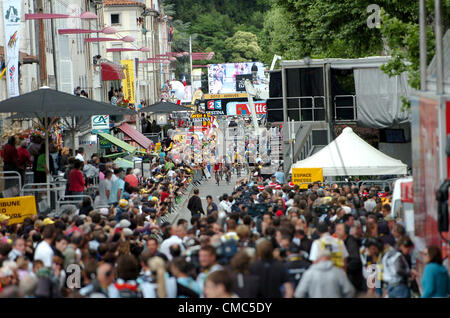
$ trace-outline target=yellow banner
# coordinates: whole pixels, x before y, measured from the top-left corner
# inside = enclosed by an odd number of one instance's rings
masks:
[[[204,98],[205,100],[212,99],[220,99],[239,98],[246,98],[248,97],[246,93],[236,93],[232,94],[204,94]]]
[[[302,183],[313,183],[319,181],[319,182],[323,182],[323,169],[321,168],[293,168],[292,171],[292,182],[295,184],[299,184],[301,189],[306,189],[308,188],[308,184],[304,184],[300,185]]]
[[[8,225],[19,223],[23,223],[25,218],[30,217],[37,214],[36,207],[35,196],[25,196],[23,197],[15,197],[0,199],[0,213],[7,215],[10,217]]]
[[[136,103],[135,98],[135,73],[134,69],[135,61],[133,60],[121,60],[121,65],[125,67],[124,68],[125,79],[122,80],[122,83],[124,98],[129,101],[129,103],[135,104]]]

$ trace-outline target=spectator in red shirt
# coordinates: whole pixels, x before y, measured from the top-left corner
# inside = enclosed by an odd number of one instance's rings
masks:
[[[16,140],[15,136],[11,136],[8,140],[8,141],[3,147],[2,155],[4,164],[3,167],[3,171],[18,171],[18,154],[15,144],[16,146]],[[6,179],[5,182],[5,189],[11,188],[17,184],[16,180],[12,179]]]
[[[169,198],[170,194],[166,191],[168,191],[166,186],[164,186],[162,187],[161,198],[161,203],[165,202],[165,200]]]
[[[128,168],[126,172],[126,176],[124,179],[124,181],[128,183],[131,187],[136,188],[138,188],[138,178],[134,175],[134,171],[132,168]]]
[[[74,167],[71,171],[69,177],[69,192],[73,195],[82,195],[85,187],[85,182],[84,177],[81,171],[83,163],[79,160],[75,160]],[[79,201],[82,201],[82,198],[79,198]]]
[[[26,167],[30,162],[31,164],[31,157],[29,152],[27,149],[27,143],[26,141],[22,141],[19,148],[17,149],[18,157],[18,170],[21,175],[22,182],[22,186],[24,184]]]

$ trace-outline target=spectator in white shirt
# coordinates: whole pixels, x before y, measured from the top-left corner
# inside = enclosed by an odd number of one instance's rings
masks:
[[[77,156],[76,154],[75,159],[79,160],[80,161],[84,163],[82,164],[86,164],[86,161],[84,156],[85,152],[84,154],[84,148],[80,147],[76,152],[77,152]]]
[[[54,252],[52,248],[52,244],[53,240],[56,236],[56,229],[52,222],[51,224],[45,225],[42,235],[44,239],[37,246],[34,255],[34,260],[41,260],[44,264],[45,267],[50,268],[52,267]]]
[[[231,205],[229,201],[228,195],[226,194],[225,193],[222,197],[221,202],[219,204],[219,210],[221,209],[225,211],[227,213],[231,213]]]
[[[171,229],[171,237],[163,241],[160,247],[160,252],[164,254],[168,259],[170,261],[172,260],[172,256],[170,252],[170,247],[173,245],[177,245],[177,244],[181,247],[182,253],[184,252],[185,248],[183,244],[183,239],[186,234],[186,231],[183,226],[173,226]]]

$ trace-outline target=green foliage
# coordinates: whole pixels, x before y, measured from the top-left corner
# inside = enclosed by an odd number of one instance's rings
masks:
[[[258,40],[256,35],[252,33],[243,31],[238,31],[231,37],[225,40],[225,46],[227,53],[228,58],[234,62],[242,62],[257,61],[261,54],[261,49],[258,44]]]
[[[193,44],[193,50],[203,52],[215,51],[215,55],[214,59],[210,61],[197,61],[201,64],[214,63],[235,62],[235,58],[242,60],[255,60],[259,54],[260,48],[257,41],[240,38],[242,35],[239,31],[252,34],[257,37],[263,26],[265,12],[270,9],[269,0],[254,0],[250,1],[234,0],[167,0],[163,2],[175,10],[175,19],[188,23],[187,33],[198,35]],[[185,51],[188,50],[188,45],[179,41],[176,46]],[[249,51],[244,53],[241,43],[242,42],[250,44]],[[176,25],[174,27],[174,38],[179,31]],[[227,44],[234,45],[232,50]],[[236,39],[236,33],[241,35]],[[188,35],[183,33],[183,36],[187,36],[188,41]]]

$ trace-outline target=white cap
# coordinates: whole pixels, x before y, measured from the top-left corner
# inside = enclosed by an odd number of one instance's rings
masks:
[[[119,223],[119,227],[123,229],[126,228],[127,228],[131,225],[130,221],[126,220],[127,219],[122,219]]]

